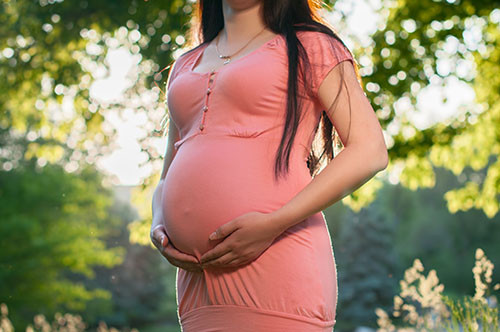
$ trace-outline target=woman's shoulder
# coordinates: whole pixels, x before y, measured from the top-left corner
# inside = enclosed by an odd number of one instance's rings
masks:
[[[308,59],[311,66],[311,84],[313,88],[315,96],[317,96],[319,87],[330,71],[338,64],[343,61],[348,60],[355,64],[352,54],[349,50],[336,34],[332,35],[319,31],[305,31],[301,30],[296,33],[307,54]]]
[[[297,32],[297,36],[304,48],[310,61],[313,65],[320,66],[332,67],[336,64],[344,60],[348,60],[355,62],[352,52],[348,48],[339,36],[334,32],[333,35],[320,31],[304,31],[302,30]]]
[[[183,65],[188,63],[194,56],[201,47],[203,47],[203,44],[200,44],[183,51],[176,59],[175,61],[177,68],[179,68],[180,69]]]
[[[314,53],[329,51],[348,51],[347,47],[341,39],[337,34],[331,35],[325,32],[319,31],[304,30],[297,31],[297,37],[306,50],[306,51]]]
[[[183,51],[180,55],[175,58],[171,65],[170,72],[169,77],[170,75],[170,81],[173,81],[175,77],[181,73],[186,70],[186,69],[194,58],[198,51],[204,44],[200,44]]]

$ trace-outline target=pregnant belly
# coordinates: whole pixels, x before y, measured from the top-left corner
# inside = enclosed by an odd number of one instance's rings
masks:
[[[273,170],[276,141],[261,137],[257,138],[246,138],[218,135],[203,134],[188,139],[179,148],[168,170],[163,187],[163,202],[162,206],[167,233],[173,245],[180,251],[200,257],[222,240],[210,241],[207,237],[220,226],[241,215],[252,211],[271,212],[281,207],[311,181],[307,167],[298,150],[292,150],[290,158],[290,169],[287,177],[274,182]]]

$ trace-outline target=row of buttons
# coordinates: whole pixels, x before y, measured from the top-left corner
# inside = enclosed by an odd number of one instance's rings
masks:
[[[212,91],[212,89],[211,84],[212,84],[214,80],[213,77],[215,74],[215,70],[211,70],[210,73],[208,84],[208,87],[206,93],[205,105],[203,107],[203,113],[202,122],[199,127],[200,131],[204,131],[203,130],[205,127],[204,122],[205,124],[205,115],[208,110],[208,97]]]

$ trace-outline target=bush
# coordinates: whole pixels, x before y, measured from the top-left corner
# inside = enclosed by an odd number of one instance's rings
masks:
[[[409,331],[470,331],[495,332],[499,330],[499,315],[497,297],[493,293],[500,288],[500,284],[491,287],[492,280],[493,264],[487,258],[482,249],[478,248],[475,254],[476,261],[473,270],[475,285],[475,295],[456,299],[442,294],[444,287],[439,281],[435,270],[431,270],[426,277],[423,273],[424,267],[419,259],[415,259],[412,267],[405,271],[404,279],[399,282],[401,290],[399,295],[394,296],[394,309],[391,317],[381,308],[376,309],[378,327],[377,332]]]

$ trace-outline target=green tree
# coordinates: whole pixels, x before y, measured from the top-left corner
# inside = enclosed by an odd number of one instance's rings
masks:
[[[448,191],[444,195],[450,212],[465,211],[474,208],[482,210],[489,218],[493,218],[499,211],[500,173],[500,102],[498,95],[500,88],[500,38],[498,1],[491,0],[479,1],[466,0],[432,1],[387,0],[382,2],[381,10],[384,20],[383,27],[372,35],[373,44],[358,53],[371,56],[372,66],[365,71],[364,79],[368,97],[374,102],[376,111],[384,127],[398,128],[396,133],[391,133],[389,170],[402,167],[400,178],[402,184],[411,190],[435,186],[435,173],[432,165],[450,169],[456,176],[463,175],[467,178],[461,185]],[[424,88],[430,85],[445,87],[454,78],[474,88],[475,103],[456,110],[456,116],[445,122],[438,123],[422,130],[409,121],[411,112],[418,112],[417,98]],[[468,64],[472,65],[472,70],[464,70]],[[444,60],[452,64],[448,67],[443,64]]]
[[[111,267],[122,262],[124,252],[122,247],[106,248],[102,238],[108,235],[111,226],[116,220],[107,216],[111,201],[110,190],[101,186],[102,177],[90,167],[83,168],[79,174],[70,174],[59,166],[50,164],[40,168],[33,159],[9,171],[0,171],[0,233],[2,237],[0,252],[0,297],[12,310],[12,315],[15,325],[28,323],[36,313],[51,314],[56,310],[64,310],[71,311],[84,309],[88,301],[94,298],[109,298],[111,293],[101,288],[89,289],[81,282],[74,281],[76,275],[92,278],[96,275],[92,267],[99,266]]]
[[[14,166],[19,159],[33,157],[55,163],[65,164],[70,163],[73,170],[76,164],[84,164],[95,161],[96,156],[105,151],[114,137],[114,131],[103,124],[106,111],[110,109],[122,109],[129,106],[130,100],[152,87],[153,74],[171,62],[171,53],[183,43],[179,29],[184,24],[185,14],[191,7],[182,1],[165,0],[157,2],[134,1],[130,2],[85,0],[71,2],[40,0],[35,3],[25,0],[0,1],[0,48],[1,52],[0,60],[0,107],[0,130],[9,132],[0,142],[0,147],[5,150],[4,154]],[[125,100],[109,103],[101,103],[90,95],[90,87],[100,73],[95,73],[96,68],[104,69],[105,74],[109,73],[109,67],[105,60],[108,50],[124,46],[133,55],[140,55],[141,69],[139,82],[131,81],[130,91],[126,92]],[[6,137],[27,137],[29,143],[23,153],[14,153],[14,147],[6,144]],[[135,104],[140,112],[158,109],[158,100],[153,100],[151,108]],[[72,106],[69,111],[62,107],[63,100]]]
[[[122,221],[113,228],[112,234],[105,239],[108,246],[119,246],[125,248],[126,254],[122,264],[111,267],[99,266],[95,267],[96,277],[92,279],[86,279],[85,284],[90,288],[103,288],[109,291],[112,295],[111,301],[107,299],[97,298],[89,302],[82,315],[89,324],[96,327],[102,319],[109,325],[124,327],[137,327],[141,331],[143,326],[150,326],[156,323],[163,326],[167,323],[171,325],[178,324],[175,290],[175,284],[176,268],[168,263],[160,253],[140,244],[134,244],[129,241],[129,235],[128,224],[136,218],[136,213],[127,202],[115,202],[111,208],[111,214]]]
[[[192,11],[192,1],[174,0],[129,2],[85,0],[60,2],[41,0],[36,3],[25,0],[5,0],[0,3],[0,78],[0,132],[0,170],[13,171],[26,160],[36,160],[37,169],[56,164],[69,172],[93,163],[97,157],[111,147],[114,131],[103,125],[107,110],[131,108],[138,112],[145,112],[152,121],[144,128],[151,133],[165,113],[160,92],[153,84],[153,78],[160,83],[167,72],[153,76],[173,61],[173,52],[184,46],[187,23],[185,14]],[[388,131],[391,163],[386,171],[396,171],[402,164],[401,183],[412,190],[436,185],[434,166],[445,167],[466,178],[462,185],[444,194],[451,212],[474,208],[481,209],[492,219],[498,212],[498,194],[500,186],[499,134],[500,102],[497,95],[500,90],[499,65],[500,56],[497,2],[492,0],[476,2],[471,0],[423,1],[392,0],[382,2],[383,26],[372,37],[372,46],[354,50],[357,57],[368,56],[370,60],[363,70],[365,89],[384,128],[400,127],[397,132]],[[461,112],[452,120],[421,130],[409,121],[408,110],[398,109],[401,100],[415,106],[418,93],[431,83],[445,85],[448,77],[455,77],[474,87],[477,102]],[[105,57],[109,49],[124,46],[138,60],[139,70],[132,78],[123,100],[104,104],[92,97],[89,88],[96,77],[93,70],[97,67],[107,69]],[[149,209],[150,196],[138,199],[143,205],[140,216],[131,228],[131,241],[149,244],[147,228],[151,221]],[[344,201],[356,209],[374,200],[382,182],[375,178]],[[161,168],[161,156],[152,147],[150,134],[145,136],[142,149],[151,157],[146,161],[159,170],[144,181],[143,195],[149,195]],[[462,73],[454,66],[448,71],[439,68],[438,62],[446,57],[456,64],[469,61],[475,65],[475,71]],[[468,41],[471,29],[481,33],[478,46]],[[459,41],[455,51],[450,53],[443,47],[446,41]],[[42,206],[39,215],[54,213],[50,207]],[[73,107],[71,111],[64,111],[62,103],[69,100]],[[136,97],[152,93],[153,99],[144,101]]]
[[[14,321],[18,322],[43,308],[46,313],[61,307],[62,302],[71,311],[80,310],[90,301],[109,308],[110,291],[84,288],[96,274],[123,261],[123,248],[106,249],[102,237],[122,220],[113,217],[110,208],[112,193],[100,184],[110,181],[95,174],[93,165],[99,156],[112,148],[115,131],[105,124],[106,111],[126,109],[132,98],[151,90],[153,74],[171,62],[171,55],[182,43],[180,28],[190,7],[182,1],[143,2],[94,1],[58,2],[42,0],[37,2],[8,0],[0,2],[0,84],[0,148],[2,233],[10,238],[2,243],[0,282],[0,293],[12,309]],[[110,69],[105,59],[108,50],[124,46],[132,55],[144,57],[141,61],[140,77],[132,81],[124,99],[107,104],[94,99],[89,88],[97,77],[96,68]],[[158,89],[157,98],[147,105],[136,107],[138,112],[156,111],[159,119],[164,110],[158,109]],[[114,310],[120,307],[120,301],[115,298]],[[96,280],[95,287],[106,285]],[[141,297],[140,290],[134,294]]]
[[[374,310],[375,306],[380,306],[386,308],[391,307],[393,295],[396,291],[397,284],[394,274],[397,270],[398,262],[394,247],[395,227],[395,221],[381,210],[377,204],[373,204],[362,209],[357,213],[350,211],[343,217],[343,227],[334,243],[335,253],[338,266],[338,283],[339,289],[338,318],[340,328],[352,329],[360,325],[372,325],[376,318]]]
[[[401,185],[387,185],[379,194],[380,204],[386,209],[386,213],[397,220],[396,232],[393,245],[398,254],[402,268],[411,265],[417,257],[428,267],[438,272],[448,294],[459,294],[472,293],[474,285],[470,281],[470,271],[473,265],[475,249],[481,246],[485,251],[495,253],[500,252],[500,244],[497,240],[500,236],[500,225],[487,217],[479,210],[460,211],[452,215],[447,208],[444,193],[461,184],[460,180],[449,170],[442,168],[436,168],[436,185],[432,188],[426,188],[413,191]],[[500,258],[497,254],[491,257],[494,264],[500,264]],[[399,269],[395,275],[402,277],[403,271]]]

